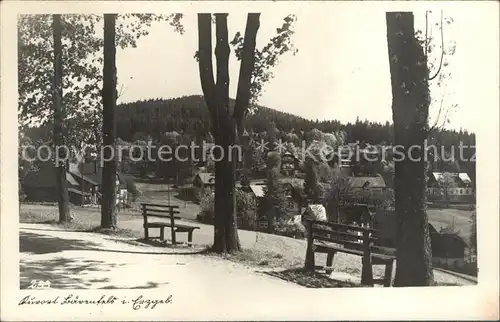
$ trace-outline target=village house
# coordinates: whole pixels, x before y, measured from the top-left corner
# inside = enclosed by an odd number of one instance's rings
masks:
[[[69,172],[76,178],[79,183],[81,190],[91,194],[92,198],[91,203],[98,204],[100,200],[102,188],[102,173],[103,169],[97,160],[92,162],[80,163],[81,164],[71,163],[69,165]],[[117,204],[125,204],[128,198],[126,181],[122,173],[119,170],[116,177],[117,197]]]
[[[474,191],[471,180],[467,173],[432,172],[429,176],[426,190],[430,201],[444,201],[454,203],[475,203]]]
[[[353,176],[349,177],[349,189],[354,192],[355,191],[369,190],[373,191],[375,190],[382,191],[386,189],[386,185],[383,177],[379,174],[373,176],[363,176],[355,177]]]
[[[200,189],[207,188],[212,189],[210,190],[215,190],[215,175],[211,173],[205,172],[200,172],[195,175],[195,176],[193,180],[193,186]]]
[[[68,163],[68,166],[66,175],[68,187],[68,193],[70,202],[76,205],[93,204],[98,204],[102,183],[102,169],[96,161],[89,163]],[[41,201],[54,202],[58,201],[57,194],[56,167],[50,162],[41,165],[37,171],[32,171],[27,174],[23,180],[22,187],[26,195],[26,200],[33,201]],[[126,182],[121,173],[117,173],[117,203],[124,203],[127,199],[127,191]]]
[[[298,160],[292,153],[287,151],[281,157],[281,172],[284,174],[288,176],[292,176],[295,174],[296,170],[298,167]]]
[[[28,172],[22,181],[22,188],[26,196],[26,201],[51,202],[58,202],[56,174],[56,169],[54,166],[47,164],[42,164],[37,171]],[[74,204],[78,205],[82,205],[82,203],[89,203],[91,200],[91,195],[87,192],[82,193],[79,189],[79,183],[71,173],[67,172],[66,177],[69,201]]]

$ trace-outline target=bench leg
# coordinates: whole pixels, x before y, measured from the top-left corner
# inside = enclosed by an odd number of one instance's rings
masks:
[[[373,274],[372,267],[371,256],[363,256],[362,263],[362,269],[361,284],[364,285],[369,286],[373,286]]]
[[[332,252],[327,254],[326,266],[328,267],[332,267],[333,263],[334,256],[336,253],[337,252]],[[334,269],[328,268],[324,271],[326,271],[326,274],[331,274],[333,270]]]
[[[192,231],[188,231],[188,246],[191,247],[192,247],[192,243],[193,231],[191,230]]]
[[[384,287],[391,287],[392,285],[392,277],[394,260],[390,260],[390,261],[386,263],[385,269],[384,280]]]
[[[164,241],[164,227],[160,227],[160,240],[163,241]]]
[[[148,240],[149,239],[148,228],[149,227],[144,227],[144,232],[145,240]]]
[[[174,228],[175,227],[171,227],[171,231],[172,245],[175,246],[176,244],[176,232]]]

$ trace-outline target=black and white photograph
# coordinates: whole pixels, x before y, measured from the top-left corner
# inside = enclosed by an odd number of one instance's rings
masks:
[[[498,119],[499,111],[499,2],[489,1],[190,1],[49,1],[4,1],[2,5],[1,116],[1,174],[2,320],[22,321],[87,320],[194,320],[499,319]]]

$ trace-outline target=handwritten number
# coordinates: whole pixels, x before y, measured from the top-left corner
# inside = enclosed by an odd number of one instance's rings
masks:
[[[27,287],[30,289],[48,288],[50,288],[51,282],[47,280],[48,281],[35,280],[31,280],[30,282],[30,286]]]

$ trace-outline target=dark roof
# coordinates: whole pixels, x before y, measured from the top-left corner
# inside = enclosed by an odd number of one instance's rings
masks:
[[[82,174],[80,165],[74,163],[70,163],[68,171],[73,175],[77,177],[94,185],[100,185],[102,181],[103,180],[98,178],[102,178],[102,173],[101,171],[101,176],[99,176],[95,174]]]
[[[32,171],[27,173],[23,180],[23,185],[30,187],[45,188],[56,187],[57,185],[56,178],[56,174],[55,167],[44,167],[36,171]],[[72,186],[78,185],[78,183],[74,177],[70,173],[66,173],[66,177],[69,185]]]
[[[102,185],[102,174],[103,168],[98,165],[94,165],[94,163],[88,163],[80,165],[74,163],[70,163],[69,172],[73,175],[78,177],[94,185]],[[117,175],[119,181],[122,186],[126,185],[126,181],[122,173],[118,172]]]

